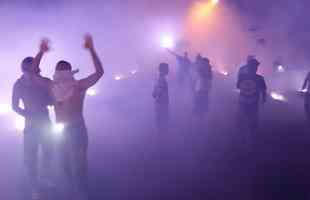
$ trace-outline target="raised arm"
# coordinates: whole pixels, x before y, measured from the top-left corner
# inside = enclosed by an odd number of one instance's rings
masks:
[[[41,40],[39,51],[35,57],[33,63],[33,67],[39,71],[37,72],[40,72],[40,63],[44,54],[48,52],[50,48],[49,47],[49,40],[45,38]],[[42,77],[39,73],[38,74],[36,74],[31,77],[33,81],[42,86],[46,87],[50,87],[51,85],[51,80],[47,78]]]
[[[167,51],[172,55],[176,57],[180,57],[180,55],[179,55],[173,51],[167,48]]]
[[[104,73],[104,68],[103,70],[102,64],[95,50],[92,37],[90,35],[86,35],[85,38],[85,43],[84,45],[86,49],[88,49],[91,55],[95,69],[95,72],[86,78],[79,81],[79,85],[84,89],[87,89],[97,83]]]
[[[49,49],[49,40],[46,38],[45,38],[41,40],[39,51],[35,57],[33,63],[34,68],[40,69],[40,65],[42,58],[45,53],[49,51],[50,47]]]
[[[15,83],[13,88],[12,101],[12,105],[11,105],[13,110],[20,115],[24,117],[26,117],[26,113],[25,109],[24,109],[19,106],[19,102],[21,98],[20,90],[18,84],[19,83]]]

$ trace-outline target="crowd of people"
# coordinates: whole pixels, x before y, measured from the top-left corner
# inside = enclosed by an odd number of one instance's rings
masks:
[[[238,122],[237,126],[243,130],[247,129],[251,132],[256,131],[258,127],[259,115],[259,109],[260,101],[263,105],[266,101],[267,92],[267,87],[263,76],[257,74],[259,62],[254,56],[248,56],[246,65],[242,66],[239,70],[237,83],[236,86],[239,91]],[[179,55],[172,51],[168,50],[169,53],[176,57],[178,65],[177,72],[177,80],[180,86],[184,87],[185,85],[189,83],[192,90],[193,102],[193,117],[201,123],[204,124],[209,105],[209,98],[212,87],[213,74],[213,70],[209,59],[204,57],[200,54],[197,55],[194,63],[192,63],[186,51],[183,56]],[[159,132],[166,131],[168,130],[169,118],[169,99],[168,84],[166,78],[169,71],[169,66],[166,62],[159,65],[159,76],[154,88],[153,95],[155,102],[156,124]]]
[[[52,124],[49,115],[48,106],[53,106],[56,114],[56,121],[65,125],[64,130],[64,139],[60,146],[62,168],[75,196],[87,199],[87,160],[88,138],[87,130],[83,114],[83,108],[86,91],[100,80],[105,72],[95,50],[93,40],[90,35],[85,35],[84,46],[90,53],[94,66],[95,72],[84,79],[78,80],[73,76],[79,71],[74,70],[69,62],[62,60],[56,64],[55,73],[51,79],[41,76],[40,61],[50,48],[48,39],[42,39],[38,54],[34,57],[27,57],[21,63],[22,75],[13,86],[12,105],[14,111],[25,118],[24,141],[24,159],[31,187],[32,200],[41,199],[41,179],[52,180],[50,172],[54,153],[54,146],[50,131]],[[238,110],[238,127],[255,134],[258,129],[260,105],[265,103],[267,98],[267,87],[263,76],[257,73],[260,62],[253,56],[248,56],[246,64],[239,69],[236,86],[239,91]],[[177,71],[177,82],[180,87],[189,86],[192,92],[193,100],[192,114],[194,119],[203,124],[208,113],[210,93],[212,88],[213,70],[209,59],[197,54],[195,62],[191,62],[186,51],[183,56],[171,51],[167,51],[177,59],[178,66]],[[152,93],[154,100],[157,132],[166,133],[169,129],[170,114],[169,97],[169,85],[167,79],[169,72],[169,63],[160,63],[158,69],[158,77]],[[38,152],[40,147],[42,149],[43,157],[42,164],[45,174],[39,176],[38,169]],[[305,103],[305,110],[310,121],[310,95],[306,92]],[[303,88],[309,91],[310,83],[310,72],[306,77]],[[21,100],[24,106],[20,106]]]

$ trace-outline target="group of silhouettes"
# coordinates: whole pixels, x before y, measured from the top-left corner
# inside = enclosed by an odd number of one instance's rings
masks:
[[[28,57],[23,60],[21,65],[22,75],[14,84],[12,99],[13,110],[25,118],[24,141],[24,157],[31,188],[31,196],[33,200],[42,198],[42,185],[47,186],[53,185],[51,168],[55,150],[51,132],[52,128],[52,123],[49,115],[48,106],[53,106],[56,116],[56,122],[64,125],[64,133],[59,149],[61,157],[61,165],[72,192],[72,198],[78,198],[87,199],[87,159],[88,137],[87,130],[83,114],[83,107],[86,91],[100,80],[105,72],[95,50],[93,40],[90,35],[85,35],[84,46],[90,53],[94,66],[95,72],[84,79],[77,80],[74,76],[78,71],[73,69],[69,62],[62,60],[57,63],[53,77],[47,78],[40,75],[40,64],[42,57],[50,50],[48,39],[41,40],[39,51],[35,57]],[[168,49],[168,52],[176,57],[178,65],[177,78],[178,85],[182,87],[190,86],[193,96],[193,107],[192,111],[194,118],[203,124],[208,113],[210,92],[212,87],[213,70],[209,59],[198,54],[193,64],[186,53],[182,56]],[[259,119],[259,107],[266,102],[267,89],[264,77],[257,73],[260,63],[254,56],[249,56],[245,65],[239,69],[236,87],[239,89],[238,112],[238,126],[244,126],[251,132],[257,131]],[[159,133],[168,132],[170,120],[169,97],[169,88],[167,78],[169,71],[169,64],[161,63],[158,68],[158,76],[152,94],[155,106],[156,126]],[[43,155],[42,165],[45,173],[39,174],[38,165],[38,152],[40,147]],[[305,102],[305,107],[307,115],[310,121],[310,93],[306,93]],[[310,90],[310,72],[302,88]],[[23,107],[19,102],[22,101]]]
[[[260,62],[253,56],[248,56],[246,64],[239,69],[236,88],[240,90],[239,96],[237,124],[238,127],[252,132],[257,130],[259,119],[259,105],[266,102],[266,93],[267,89],[264,77],[257,73]],[[179,55],[169,49],[168,52],[176,57],[178,66],[177,71],[177,80],[180,86],[185,87],[187,86],[183,85],[189,82],[193,97],[193,116],[202,124],[206,122],[205,120],[209,105],[209,97],[212,86],[213,72],[209,59],[198,54],[194,63],[192,63],[186,51],[183,56]],[[169,130],[169,124],[170,120],[169,115],[169,94],[168,85],[166,77],[169,72],[169,66],[166,62],[159,65],[159,76],[155,84],[153,95],[155,102],[156,125],[158,132],[165,132]]]

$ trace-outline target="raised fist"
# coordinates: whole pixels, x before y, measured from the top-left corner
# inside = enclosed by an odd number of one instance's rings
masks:
[[[40,51],[44,52],[44,53],[49,51],[50,50],[49,43],[49,39],[45,38],[44,37],[41,41],[40,46]]]
[[[92,36],[90,34],[86,34],[84,38],[84,47],[87,49],[93,49],[94,47]]]

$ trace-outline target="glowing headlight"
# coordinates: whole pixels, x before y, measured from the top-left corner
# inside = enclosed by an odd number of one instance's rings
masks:
[[[57,123],[53,125],[53,133],[57,133],[55,134],[62,133],[63,132],[65,127],[64,124],[60,123]]]
[[[287,100],[282,94],[275,92],[271,92],[270,95],[274,100],[281,101],[287,101]]]
[[[89,88],[86,92],[87,95],[90,96],[96,96],[97,95],[97,91],[93,88]]]

